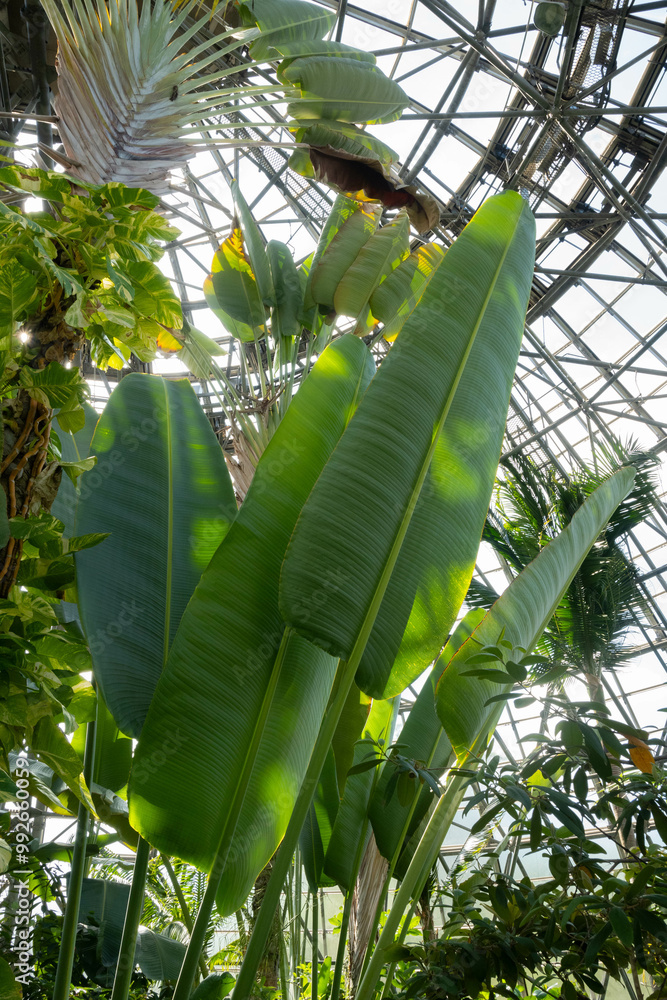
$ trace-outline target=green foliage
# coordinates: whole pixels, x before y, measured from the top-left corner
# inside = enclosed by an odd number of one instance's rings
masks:
[[[15,588],[11,600],[0,601],[0,767],[8,772],[10,751],[21,748],[25,740],[36,749],[36,726],[62,722],[69,733],[89,717],[91,686],[80,674],[92,668],[88,647],[76,623],[61,624],[58,615],[60,603],[53,590],[72,586],[74,576],[72,554],[79,544],[93,544],[101,539],[65,539],[62,523],[44,513],[28,521],[16,519],[11,522],[12,532],[23,541],[25,557],[19,575],[19,587]],[[73,775],[57,766],[56,770],[69,783]]]
[[[77,511],[77,530],[95,537],[103,525],[110,537],[94,550],[78,548],[76,565],[80,583],[79,606],[98,684],[117,725],[126,735],[138,736],[180,619],[201,575],[236,515],[236,502],[220,445],[188,380],[167,381],[136,373],[126,376],[113,393],[96,428],[90,447],[99,459],[95,473],[83,483]],[[143,636],[138,647],[134,633],[139,627]]]
[[[650,457],[634,454],[631,442],[625,449],[618,446],[598,450],[595,468],[579,470],[567,476],[538,469],[530,459],[519,456],[507,461],[497,489],[496,509],[488,516],[483,536],[505,560],[514,572],[519,572],[561,531],[569,524],[576,511],[603,479],[624,463],[632,464],[636,469],[633,488],[611,517],[604,531],[592,546],[545,631],[539,649],[554,663],[567,663],[572,674],[594,673],[623,661],[625,633],[644,617],[645,601],[638,584],[636,570],[620,544],[628,532],[648,516],[655,501],[655,486]],[[498,596],[476,585],[469,590],[468,603],[488,607]]]
[[[259,59],[276,54],[272,50],[277,46],[295,41],[320,40],[335,24],[335,16],[317,5],[300,0],[285,0],[278,6],[270,0],[236,0],[234,4],[238,9],[244,24],[256,26],[262,31],[260,37],[252,43],[251,49],[254,58]]]
[[[290,639],[278,610],[278,580],[285,549],[304,501],[341,435],[374,370],[371,358],[363,342],[348,336],[327,347],[294,399],[262,457],[244,503],[202,577],[182,619],[141,733],[130,782],[131,822],[157,847],[210,871],[226,836],[230,838],[233,863],[227,866],[218,895],[218,908],[227,914],[238,908],[284,834],[331,688],[336,662],[293,634]]]
[[[23,1000],[52,1000],[62,932],[62,915],[50,912],[37,917],[34,927],[32,943],[34,962],[30,976],[22,988]],[[80,1000],[93,995],[101,1000],[108,1000],[111,994],[112,978],[101,958],[99,939],[99,925],[92,920],[88,923],[82,923],[78,925],[74,963],[71,978],[71,996]],[[144,973],[134,970],[129,1000],[167,1000],[173,991],[173,987],[167,986],[162,993],[150,990],[148,980]]]
[[[442,663],[443,672],[437,687],[437,710],[444,728],[459,759],[464,759],[479,741],[486,741],[495,725],[496,697],[504,695],[509,685],[519,678],[521,671],[515,675],[501,669],[483,671],[483,676],[469,675],[469,657],[474,659],[480,647],[495,642],[508,644],[510,652],[516,645],[523,655],[536,644],[580,566],[585,554],[608,522],[610,515],[632,488],[635,472],[630,466],[617,471],[593,491],[565,529],[528,564],[498,599],[449,663]],[[499,645],[493,656],[505,661]],[[468,613],[476,616],[477,608]]]
[[[281,606],[287,622],[316,644],[346,659],[358,648],[361,663],[356,683],[370,696],[385,697],[398,693],[424,669],[438,653],[457,614],[471,576],[485,510],[492,489],[502,431],[502,419],[479,420],[480,389],[473,393],[476,348],[484,373],[484,393],[494,400],[493,412],[504,415],[518,353],[533,252],[534,224],[525,203],[512,191],[488,200],[443,260],[420,305],[401,332],[398,341],[374,379],[346,433],[320,477],[301,514],[281,575]],[[329,568],[342,582],[326,603],[304,612],[303,595],[318,589],[321,565]],[[474,463],[474,498],[456,470],[469,477],[468,463]],[[367,510],[383,511],[385,516],[367,531]],[[479,421],[486,430],[472,445],[470,430]],[[487,361],[494,345],[501,345],[496,365]],[[482,253],[489,264],[482,273],[474,264]],[[396,657],[405,635],[410,652]],[[438,613],[434,613],[431,599],[437,600]],[[451,464],[444,470],[451,449]]]
[[[533,735],[524,738],[536,745],[522,763],[503,762],[496,754],[474,768],[459,769],[469,793],[464,812],[484,810],[469,830],[474,839],[502,822],[510,827],[501,847],[482,851],[475,859],[475,872],[468,863],[455,865],[443,891],[449,910],[440,938],[432,944],[396,952],[409,966],[402,968],[394,993],[407,999],[418,995],[446,1000],[474,1000],[481,992],[515,998],[524,994],[525,982],[538,992],[575,999],[587,991],[602,994],[606,974],[621,982],[629,966],[644,970],[656,978],[655,1000],[662,995],[660,986],[667,959],[667,779],[648,747],[664,747],[664,741],[614,719],[599,702],[575,701],[548,693],[545,704],[556,720],[554,737]],[[526,687],[528,670],[541,665],[541,657],[522,657],[501,640],[472,656],[470,673],[504,672]],[[531,853],[540,852],[548,864],[550,879],[536,883],[507,874],[491,874],[490,862],[512,843]],[[638,847],[625,847],[632,831]]]
[[[90,342],[92,361],[100,367],[122,367],[132,351],[145,361],[154,356],[158,336],[166,329],[182,327],[180,304],[167,280],[155,265],[163,253],[160,242],[174,238],[178,232],[155,211],[159,199],[147,191],[114,183],[96,187],[69,180],[65,175],[12,165],[0,166],[0,190],[46,199],[51,212],[27,212],[0,204],[0,347],[6,353],[0,356],[4,369],[3,395],[14,381],[19,367],[6,354],[12,351],[12,336],[21,324],[28,335],[25,352],[29,358],[41,350],[47,362],[61,362],[65,359],[57,347],[58,324],[84,333]],[[56,400],[53,390],[43,389],[48,405],[64,407],[68,399],[63,391]],[[69,375],[73,385],[77,373],[73,370]],[[39,323],[47,315],[49,322]]]
[[[504,875],[479,880],[473,876],[454,885],[451,891],[451,909],[443,935],[431,945],[402,949],[401,958],[413,963],[411,973],[394,995],[407,999],[418,996],[436,1000],[474,1000],[483,993],[514,998],[526,995],[521,985],[526,981],[538,995],[556,995],[573,1000],[589,994],[604,994],[606,974],[623,983],[622,974],[633,963],[656,977],[657,989],[649,995],[655,1000],[664,995],[661,989],[667,955],[667,860],[664,854],[648,857],[643,865],[631,865],[619,876],[596,865],[591,870],[590,859],[583,854],[578,865],[572,866],[566,880],[537,883]]]

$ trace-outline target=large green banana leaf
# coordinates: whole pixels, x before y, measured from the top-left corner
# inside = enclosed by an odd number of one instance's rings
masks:
[[[528,261],[513,263],[524,270],[516,281],[510,266],[499,278],[489,300],[452,400],[445,425],[438,438],[427,477],[359,669],[358,683],[376,697],[391,697],[411,683],[438,655],[456,618],[471,579],[501,450],[513,376],[523,334],[523,314],[530,287],[532,250],[526,246]],[[448,300],[454,280],[465,297],[466,259],[445,257],[404,332],[420,329],[424,338],[438,325],[438,311],[454,310]]]
[[[387,168],[398,161],[398,154],[376,137],[352,124],[327,120],[317,120],[302,123],[294,130],[296,142],[303,143],[313,147],[327,147],[336,153],[376,165],[378,169]]]
[[[324,871],[345,891],[351,889],[357,873],[358,861],[357,853],[361,842],[365,841],[370,829],[368,822],[369,799],[377,776],[377,768],[368,769],[348,775],[343,794],[333,827],[324,863]],[[398,711],[398,698],[387,701],[374,701],[363,731],[363,737],[355,747],[353,766],[365,766],[367,762],[380,756],[379,744],[386,746],[391,742]]]
[[[346,660],[361,657],[384,598],[388,603],[383,619],[391,633],[377,629],[375,645],[356,680],[361,689],[376,696],[388,690],[393,664],[411,613],[418,617],[408,647],[417,646],[420,660],[427,648],[436,656],[453,622],[469,582],[495,474],[510,388],[520,343],[534,259],[534,221],[526,203],[512,191],[487,200],[444,258],[419,307],[404,327],[302,511],[284,563],[281,580],[281,606],[285,620],[313,642]],[[335,585],[326,601],[303,614],[302,596],[321,588],[323,571]],[[426,492],[424,488],[434,454],[439,456]],[[415,666],[410,659],[397,688]],[[373,532],[368,529],[368,517],[373,516]]]
[[[361,204],[345,198],[336,217],[338,221],[337,229],[333,232],[333,226],[324,233],[316,252],[316,256],[311,267],[309,278],[309,290],[314,302],[333,310],[335,294],[340,282],[357,257],[361,250],[375,232],[380,218],[382,209],[380,205]],[[318,256],[325,235],[327,240]],[[350,201],[355,207],[350,209]]]
[[[435,692],[443,662],[452,657],[470,634],[473,625],[467,617],[457,627],[448,643],[441,659],[436,665],[416,698],[400,733],[400,755],[411,762],[430,769],[437,777],[446,769],[452,756],[452,749],[435,709]],[[396,763],[388,762],[383,767],[371,799],[369,811],[378,849],[389,862],[393,861],[404,840],[416,830],[433,801],[433,792],[427,782],[414,788],[411,800],[401,800],[390,782],[396,773]],[[476,625],[482,619],[485,611],[475,608]]]
[[[99,984],[112,986],[115,966],[117,962],[130,888],[128,884],[101,879],[85,878],[83,882],[79,910],[79,922],[99,929],[98,953],[102,967],[108,971],[108,977],[103,974],[101,978],[109,981]],[[176,979],[185,953],[185,944],[145,927],[140,927],[135,952],[135,962],[149,979],[155,980]]]
[[[309,56],[296,59],[282,71],[282,75],[291,85],[300,88],[301,99],[288,105],[287,113],[299,121],[320,118],[352,123],[388,123],[400,118],[402,112],[409,104],[409,98],[400,86],[386,76],[377,66],[348,57]]]
[[[97,467],[86,475],[80,493],[77,517],[77,533],[110,532],[110,536],[98,546],[76,553],[79,610],[91,651],[96,679],[105,701],[121,732],[137,738],[182,614],[202,572],[237,512],[233,489],[220,446],[188,380],[167,381],[150,375],[132,374],[123,379],[112,394],[94,433],[91,449],[98,457]]]
[[[91,440],[100,415],[92,406],[84,402],[83,407],[86,421],[82,429],[74,433],[60,430],[62,461],[75,463],[89,457]],[[63,474],[56,498],[51,508],[51,513],[65,524],[65,537],[71,537],[76,534],[75,527],[76,511],[79,489],[66,474]]]
[[[281,0],[280,4],[272,0],[245,0],[239,6],[244,23],[248,25],[257,25],[263,34],[250,46],[253,59],[263,60],[272,56],[274,47],[286,43],[320,39],[331,30],[335,22],[335,13],[327,11],[318,5],[301,0]]]
[[[463,760],[480,738],[489,735],[489,722],[497,711],[497,704],[486,705],[488,699],[512,687],[483,678],[466,676],[466,660],[484,646],[495,645],[501,636],[512,644],[529,650],[541,635],[573,578],[584,556],[607,523],[612,513],[632,488],[636,472],[631,468],[624,468],[614,474],[593,492],[575,514],[570,523],[512,582],[472,632],[471,636],[448,662],[443,660],[444,670],[437,685],[436,702],[438,714],[458,759]]]
[[[369,715],[373,701],[353,684],[339,719],[332,741],[332,745],[321,775],[309,813],[299,840],[303,861],[311,891],[316,891],[317,887],[336,885],[335,881],[323,873],[325,858],[339,806],[348,778],[348,772],[354,763],[357,746],[363,731],[369,724]]]
[[[348,335],[326,349],[297,393],[259,463],[248,494],[234,524],[209,565],[185,613],[156,693],[137,750],[130,780],[130,816],[140,833],[159,849],[208,870],[225,859],[221,844],[232,841],[217,899],[220,912],[230,913],[241,905],[260,870],[268,861],[285,832],[329,695],[336,662],[294,634],[284,649],[284,623],[278,610],[278,582],[281,563],[298,514],[373,374],[372,357],[363,343]],[[327,597],[326,585],[302,595],[305,611]],[[247,784],[240,779],[252,767],[252,776]]]
[[[283,57],[284,61],[279,65],[277,75],[281,79],[280,73],[286,66],[288,62],[300,57],[319,55],[320,56],[347,57],[375,65],[377,60],[374,54],[354,47],[341,42],[325,40],[304,40],[300,41],[275,43],[274,46]]]
[[[323,875],[324,862],[339,806],[339,792],[336,774],[336,764],[333,751],[331,748],[319,779],[306,821],[299,837],[301,857],[310,891],[316,893],[320,887],[335,885],[335,881]]]
[[[406,213],[402,210],[394,220],[376,231],[360,250],[357,256],[340,281],[334,295],[334,306],[337,313],[351,317],[358,317],[368,305],[371,294],[378,284],[397,267],[409,255],[409,221]]]

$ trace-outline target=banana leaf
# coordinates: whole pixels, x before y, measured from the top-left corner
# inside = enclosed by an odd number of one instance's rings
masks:
[[[300,317],[303,305],[303,294],[298,272],[288,247],[280,241],[269,241],[267,248],[267,254],[270,265],[275,296],[275,305],[272,311],[271,320],[272,333],[276,339],[297,336],[300,332]]]
[[[100,879],[84,878],[79,909],[79,922],[98,929],[98,953],[103,967],[109,970],[106,985],[113,985],[113,971],[117,963],[130,886],[124,883]],[[185,944],[145,927],[140,926],[135,953],[135,962],[147,978],[154,980],[176,980],[185,952]]]
[[[324,872],[346,892],[351,889],[356,873],[355,859],[361,840],[365,842],[370,832],[368,821],[368,811],[370,795],[377,778],[378,767],[368,767],[373,761],[381,759],[380,744],[387,745],[391,742],[398,712],[398,698],[387,701],[374,701],[363,731],[363,738],[356,744],[352,766],[366,769],[348,774],[341,802],[337,812],[324,863]]]
[[[438,778],[450,763],[452,756],[452,749],[436,711],[434,701],[436,687],[442,668],[441,663],[452,657],[469,635],[473,627],[471,620],[467,618],[458,625],[449,641],[440,661],[436,664],[417,697],[400,732],[400,756],[429,768]],[[418,784],[409,800],[402,802],[397,793],[395,780],[396,764],[388,762],[383,767],[371,799],[369,811],[378,849],[391,864],[405,838],[410,837],[418,827],[433,801],[433,792],[428,783]],[[476,609],[476,622],[480,621],[485,612]]]
[[[419,303],[429,283],[442,261],[445,251],[439,244],[425,244],[412,253],[375,288],[370,297],[370,307],[373,316],[384,324],[383,338],[391,342],[395,339],[406,321]]]
[[[314,302],[333,311],[336,291],[343,277],[356,260],[361,250],[375,232],[381,215],[381,205],[363,204],[347,199],[341,205],[341,215],[350,211],[348,217],[338,224],[337,230],[330,237],[333,227],[324,233],[317,250],[326,238],[327,240],[319,257],[315,258],[311,267],[309,279],[309,290]],[[349,202],[358,207],[350,209]]]
[[[443,671],[436,689],[436,707],[441,722],[459,761],[465,759],[472,748],[489,735],[489,722],[497,711],[497,704],[487,704],[489,698],[511,689],[512,684],[498,684],[488,679],[466,676],[466,661],[483,647],[496,644],[501,636],[514,645],[530,650],[551,618],[584,557],[618,505],[631,490],[635,476],[634,468],[620,469],[594,491],[576,512],[568,526],[512,581],[453,657],[442,661]],[[468,613],[471,620],[480,613],[477,608]]]
[[[398,161],[398,154],[376,137],[352,124],[327,120],[317,120],[310,122],[304,122],[295,131],[295,140],[313,147],[326,148],[327,152],[373,164],[382,172]]]
[[[342,797],[349,770],[353,765],[356,742],[361,738],[362,732],[367,723],[373,700],[364,694],[353,684],[338,722],[332,741],[332,745],[336,766],[336,770],[339,793]]]
[[[132,740],[121,733],[100,694],[98,692],[95,726],[95,748],[92,781],[97,785],[116,793],[120,791],[127,785],[132,757]],[[80,725],[72,736],[71,745],[83,762],[86,734],[86,728]]]
[[[374,65],[376,64],[376,58],[374,54],[337,41],[323,40],[303,40],[299,41],[274,43],[274,47],[283,57],[283,61],[278,68],[277,75],[281,80],[281,73],[288,64],[295,59],[306,56],[326,56],[351,58]]]
[[[203,290],[208,305],[229,332],[243,342],[254,342],[256,335],[263,333],[268,313],[253,269],[245,254],[243,237],[240,229],[234,228],[229,237],[225,239],[214,256],[211,272],[204,281]]]
[[[89,457],[91,440],[100,415],[92,406],[84,402],[85,423],[83,428],[75,433],[60,430],[61,453],[63,462],[79,462]],[[75,525],[79,488],[75,486],[70,477],[63,474],[56,498],[51,508],[51,513],[65,524],[65,537],[71,537],[76,534]]]
[[[466,660],[483,646],[495,645],[503,634],[505,641],[530,649],[537,641],[589,549],[617,506],[631,489],[635,474],[633,469],[625,468],[618,471],[593,492],[574,516],[570,524],[513,581],[447,664],[436,688],[436,706],[440,719],[460,762],[469,762],[474,767],[477,753],[482,753],[504,709],[502,702],[487,704],[488,698],[508,688],[487,679],[465,675]],[[370,1000],[382,966],[387,959],[403,916],[426,871],[432,867],[465,793],[465,775],[457,774],[451,778],[433,810],[413,853],[379,940],[357,991],[357,1000]],[[478,609],[473,609],[468,625],[478,616]]]
[[[327,11],[318,5],[300,0],[283,0],[278,4],[273,0],[246,0],[239,5],[244,24],[257,25],[261,31],[261,36],[251,45],[251,53],[254,60],[263,60],[272,57],[274,48],[287,43],[318,40],[330,31],[335,22],[335,14]]]
[[[301,99],[288,105],[286,113],[301,122],[313,119],[326,119],[344,122],[377,124],[395,121],[409,104],[409,99],[405,93],[394,81],[389,79],[377,66],[348,57],[307,56],[296,59],[283,69],[282,76],[290,84],[299,88],[301,92]]]
[[[102,696],[122,733],[137,738],[182,614],[207,563],[227,531],[237,509],[233,489],[220,446],[188,380],[167,381],[149,375],[132,374],[125,377],[111,395],[94,435],[90,449],[98,456],[97,467],[83,479],[76,522],[78,534],[111,533],[99,546],[76,553],[79,610],[92,655],[94,671]]]
[[[130,820],[150,843],[207,871],[224,869],[216,901],[221,914],[238,909],[284,834],[326,706],[336,662],[294,634],[288,639],[278,607],[278,583],[280,568],[298,513],[345,427],[372,374],[374,365],[365,345],[348,335],[326,349],[297,393],[261,459],[241,510],[202,578],[184,616],[158,687],[136,753],[129,786]],[[327,597],[326,587],[303,595],[304,606],[313,606]],[[172,748],[175,735],[179,741],[177,752]]]
[[[263,237],[241,192],[236,179],[231,181],[231,190],[237,214],[240,221],[244,240],[247,247],[251,270],[256,280],[258,293],[264,305],[269,307],[275,305],[275,294],[270,263],[267,256],[266,247]]]
[[[409,255],[409,222],[406,212],[400,212],[393,221],[376,231],[360,250],[357,256],[340,281],[334,295],[334,306],[337,313],[351,317],[358,317],[367,306],[372,293],[379,283],[396,268]]]
[[[447,254],[422,300],[380,369],[301,513],[282,568],[280,604],[285,620],[309,640],[345,660],[359,662],[378,618],[373,645],[356,677],[360,688],[375,697],[397,693],[438,654],[466,593],[495,476],[512,379],[520,345],[534,259],[534,221],[526,203],[512,191],[487,200]],[[302,596],[322,588],[323,573],[335,584],[327,600],[304,614]],[[391,672],[401,646],[405,653]],[[368,528],[368,516],[374,516],[373,531]]]
[[[315,894],[320,887],[334,886],[336,881],[323,875],[324,862],[339,806],[339,791],[336,776],[336,765],[333,750],[330,751],[320,776],[307,818],[299,838],[301,857],[310,891]]]

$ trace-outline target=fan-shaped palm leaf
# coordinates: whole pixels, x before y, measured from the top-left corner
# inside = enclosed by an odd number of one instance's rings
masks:
[[[159,192],[166,189],[168,172],[184,165],[197,149],[185,137],[185,130],[222,102],[219,92],[207,96],[192,91],[208,81],[202,72],[214,60],[259,34],[254,28],[232,40],[230,31],[188,49],[188,43],[208,19],[208,14],[185,29],[186,19],[196,4],[191,0],[180,7],[164,0],[139,6],[134,0],[78,0],[44,1],[44,7],[58,39],[58,95],[54,106],[60,119],[59,131],[66,153],[76,164],[70,171],[88,183],[98,184],[113,180]]]

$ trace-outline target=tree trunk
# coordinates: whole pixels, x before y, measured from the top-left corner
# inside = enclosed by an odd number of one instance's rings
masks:
[[[376,911],[384,885],[389,864],[378,849],[372,832],[361,863],[358,879],[355,886],[350,916],[349,947],[350,963],[349,972],[351,988],[351,995],[355,995],[362,971],[365,955],[369,946]]]
[[[56,463],[46,463],[47,451],[50,433],[52,411],[41,403],[30,398],[26,390],[21,389],[14,399],[7,401],[3,409],[3,450],[0,468],[0,481],[4,494],[8,519],[17,516],[27,517],[44,509],[49,510],[55,498],[62,473]],[[0,551],[0,597],[6,598],[16,581],[23,547],[23,540],[10,538],[6,547]]]
[[[430,899],[431,893],[429,881],[424,888],[420,897],[418,907],[418,912],[424,944],[427,945],[436,938],[433,912]]]
[[[263,958],[258,970],[259,976],[263,978],[266,986],[272,989],[278,989],[280,968],[280,941],[282,930],[280,911],[279,906],[275,913],[270,933]],[[253,925],[263,901],[266,889],[273,867],[275,854],[256,879],[252,901],[252,911]],[[250,927],[249,939],[252,929]]]
[[[8,517],[27,517],[50,509],[56,495],[62,474],[57,462],[46,463],[53,411],[43,402],[31,397],[27,389],[19,388],[15,396],[2,402],[2,457],[0,463],[0,484],[5,496],[0,495],[0,502],[5,502]],[[64,314],[69,304],[60,287],[56,286],[48,307],[24,326],[27,348],[38,347],[38,353],[25,367],[41,371],[49,362],[71,363],[84,342],[84,334],[65,323]],[[0,551],[0,598],[6,598],[16,581],[23,548],[22,539],[10,539],[6,547]]]

